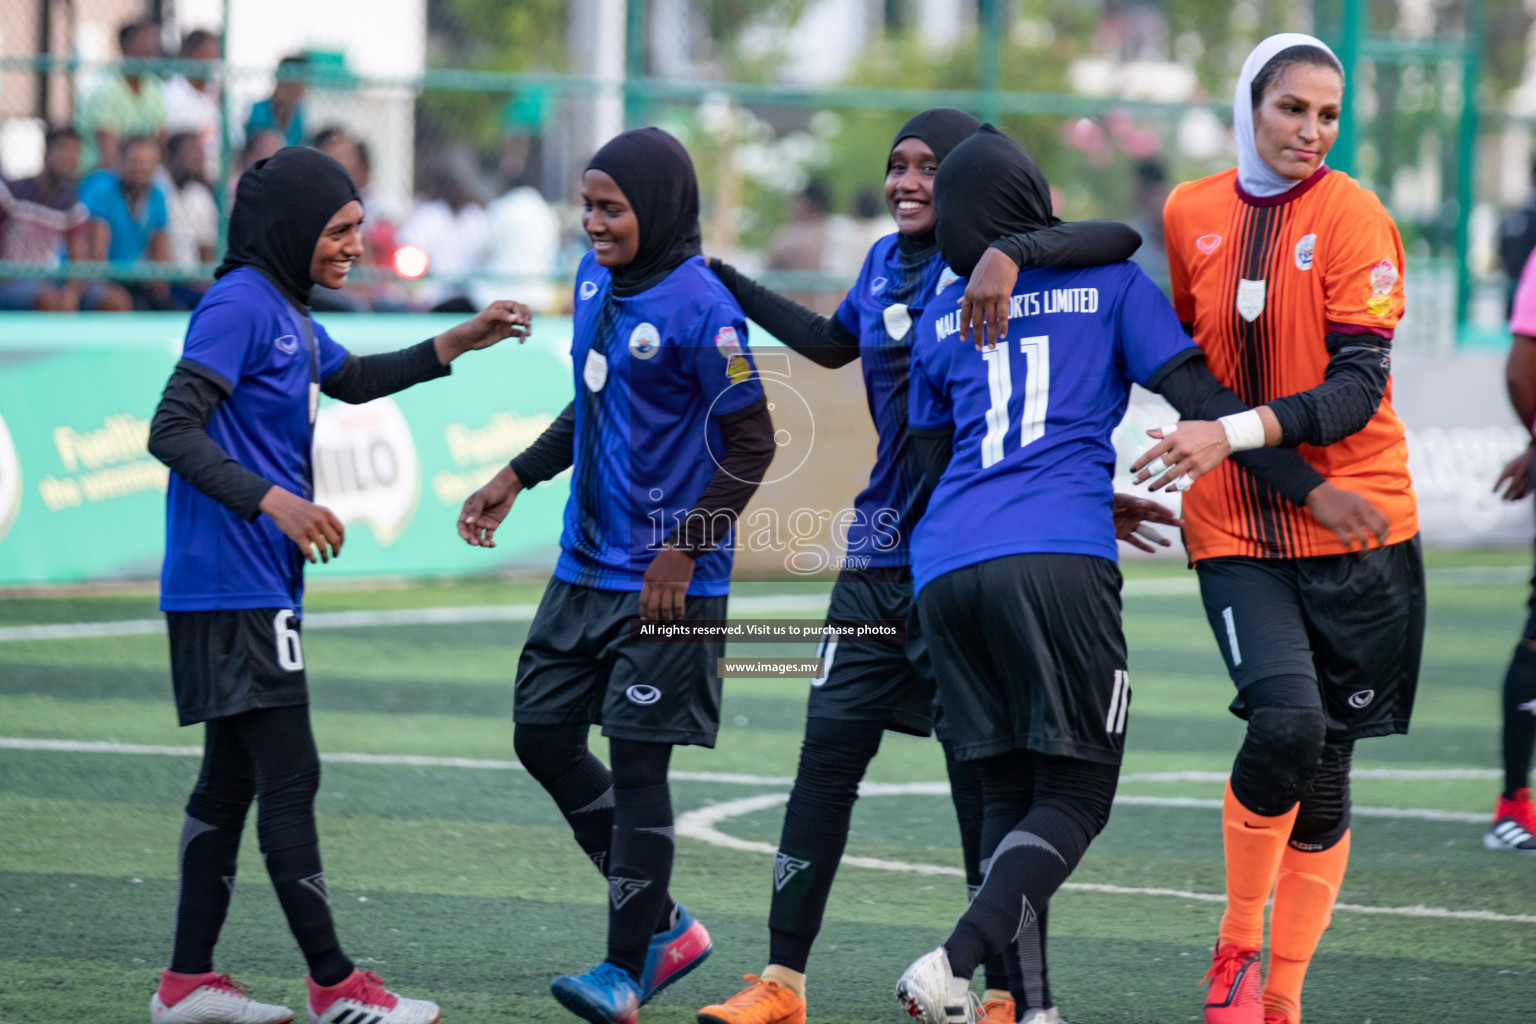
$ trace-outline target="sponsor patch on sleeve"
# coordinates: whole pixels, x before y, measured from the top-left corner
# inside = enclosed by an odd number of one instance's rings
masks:
[[[1369,312],[1373,315],[1379,317],[1385,316],[1391,307],[1391,292],[1399,279],[1399,271],[1390,259],[1385,259],[1369,268],[1369,280],[1373,294],[1366,304]]]
[[[714,339],[715,345],[721,356],[729,360],[742,354],[742,350],[738,336],[733,326],[727,325],[718,330]]]
[[[752,370],[750,364],[744,355],[738,354],[731,357],[727,364],[726,373],[733,383],[739,383],[751,376]]]

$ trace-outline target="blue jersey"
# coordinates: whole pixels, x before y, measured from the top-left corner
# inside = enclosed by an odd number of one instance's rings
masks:
[[[1144,384],[1171,359],[1194,346],[1163,294],[1135,264],[1123,263],[1078,270],[1026,269],[1019,275],[1011,303],[1007,340],[984,352],[961,340],[956,300],[964,290],[961,282],[941,292],[917,326],[912,370],[910,424],[913,430],[953,429],[953,454],[912,537],[914,582],[918,589],[942,574],[986,560],[1024,553],[1069,553],[1118,558],[1112,515],[1114,452],[1110,436],[1125,412],[1131,382]]]
[[[713,418],[742,411],[764,397],[748,347],[745,318],[737,303],[699,256],[689,259],[651,289],[625,298],[610,294],[610,274],[588,253],[578,267],[572,355],[576,394],[573,475],[555,577],[567,582],[603,590],[640,590],[650,562],[700,496],[716,470],[715,456],[724,452],[720,428]],[[689,594],[714,597],[728,593],[735,533],[696,559]]]
[[[189,323],[182,356],[220,374],[234,390],[214,411],[205,430],[240,466],[305,499],[312,498],[312,450],[315,406],[320,382],[338,369],[348,354],[316,323],[305,325],[306,318],[257,270],[241,267],[215,282],[198,305]],[[303,555],[266,515],[249,522],[172,473],[168,489],[166,551],[162,569],[160,608],[166,612],[290,607],[301,614]]]
[[[937,253],[916,263],[905,261],[898,245],[899,235],[893,234],[880,239],[869,252],[858,279],[836,311],[836,318],[859,340],[860,358],[870,413],[878,434],[876,459],[866,487],[855,499],[853,520],[849,528],[846,549],[852,563],[876,567],[910,565],[909,539],[918,471],[907,435],[908,377],[913,327],[936,292],[947,265]]]

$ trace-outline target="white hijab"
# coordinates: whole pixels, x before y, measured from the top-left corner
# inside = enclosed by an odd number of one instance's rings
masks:
[[[1234,128],[1238,157],[1238,181],[1244,191],[1258,198],[1282,194],[1300,183],[1278,173],[1261,158],[1256,146],[1252,94],[1253,81],[1273,58],[1282,51],[1291,47],[1304,45],[1316,47],[1333,56],[1333,51],[1322,41],[1312,36],[1298,33],[1281,33],[1266,38],[1257,45],[1245,60],[1235,89],[1233,105]]]

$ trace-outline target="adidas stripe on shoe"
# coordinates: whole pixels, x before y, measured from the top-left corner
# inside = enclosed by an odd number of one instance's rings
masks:
[[[336,986],[320,987],[310,978],[305,978],[309,991],[308,1008],[311,1024],[435,1024],[441,1017],[440,1008],[434,1003],[422,1000],[407,999],[385,989],[381,978],[375,971],[363,972],[354,970],[353,974]]]

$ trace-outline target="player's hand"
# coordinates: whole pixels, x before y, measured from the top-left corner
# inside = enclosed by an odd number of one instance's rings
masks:
[[[1149,524],[1159,524],[1182,529],[1183,521],[1169,509],[1154,501],[1136,496],[1117,492],[1113,499],[1113,517],[1117,539],[1126,542],[1139,549],[1154,554],[1156,546],[1166,548],[1171,546],[1170,540],[1150,528]]]
[[[1531,476],[1533,448],[1528,446],[1523,452],[1505,465],[1493,487],[1495,493],[1503,490],[1502,498],[1506,501],[1518,501],[1530,493],[1532,481]]]
[[[1007,256],[999,250],[989,247],[974,268],[960,302],[960,327],[962,341],[973,340],[976,349],[994,348],[999,340],[1006,338],[1010,302],[1020,268]]]
[[[344,538],[344,526],[331,510],[308,501],[274,484],[262,499],[258,509],[270,517],[281,531],[297,545],[310,563],[325,562],[339,555]]]
[[[1155,477],[1147,486],[1149,490],[1185,491],[1194,481],[1220,464],[1231,452],[1226,432],[1221,423],[1213,421],[1179,421],[1175,427],[1156,428],[1148,431],[1149,436],[1160,440],[1133,462],[1134,482],[1141,483]]]
[[[1386,545],[1390,525],[1386,517],[1377,507],[1364,497],[1325,482],[1314,489],[1307,497],[1305,504],[1319,522],[1334,533],[1352,551],[1365,550]]]
[[[468,545],[495,548],[494,533],[509,513],[523,485],[511,466],[507,464],[489,482],[465,500],[458,518],[458,534]]]
[[[641,619],[663,621],[682,620],[685,616],[685,603],[687,591],[694,569],[695,561],[693,557],[667,544],[654,558],[644,575],[639,601]]]
[[[473,318],[455,326],[434,339],[434,345],[440,364],[447,365],[464,352],[487,348],[509,337],[525,338],[531,333],[531,311],[526,304],[510,300],[499,300],[492,303]]]

